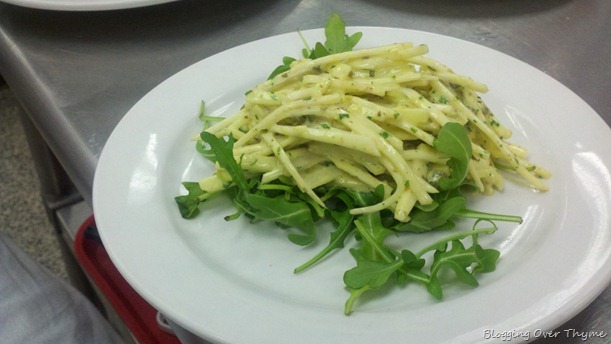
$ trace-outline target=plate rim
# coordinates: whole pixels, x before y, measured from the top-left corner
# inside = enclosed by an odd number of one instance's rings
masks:
[[[572,315],[568,316],[566,311],[562,313],[566,318],[550,315],[545,319],[541,319],[542,322],[549,321],[546,326],[552,326],[560,320],[566,321],[583,309],[601,293],[604,288],[611,280],[610,276],[606,281],[600,280],[599,283],[602,286],[596,290],[592,288],[588,289],[590,295],[588,295],[574,304]],[[380,29],[385,30],[397,30],[409,32],[421,33],[427,35],[433,35],[466,43],[484,48],[498,54],[502,54],[542,73],[544,73],[530,65],[505,53],[480,45],[476,43],[449,36],[446,36],[434,33],[416,30],[373,26],[356,26],[347,28],[351,30],[376,30]],[[282,34],[264,38],[243,44],[216,54],[195,63],[178,72],[154,88],[151,92],[167,82],[166,81],[199,63],[204,63],[204,61],[213,57],[221,55],[231,50],[259,42],[268,40],[272,40],[280,36],[293,35],[294,31]],[[590,108],[591,112],[595,113],[600,121],[604,123],[595,111],[576,94],[556,80],[547,75],[545,75],[570,92],[583,103],[580,105],[585,105]],[[120,127],[123,120],[148,96],[149,92],[132,107],[120,121],[117,127]],[[96,168],[96,175],[94,178],[94,195],[93,199],[94,207],[94,214],[96,209],[96,181],[99,182],[98,175],[98,168]],[[302,32],[319,32],[323,29],[312,29],[310,30],[305,30]],[[100,156],[100,162],[105,156],[106,144]],[[611,271],[607,259],[606,272]],[[105,237],[104,230],[100,230],[103,241]],[[108,141],[112,139],[114,133],[117,128],[114,129]],[[185,326],[192,330],[192,326]],[[111,256],[114,262],[116,258]],[[181,325],[183,325],[180,321],[176,321]],[[121,268],[119,270],[123,272]]]
[[[46,10],[69,11],[85,11],[108,10],[117,10],[141,7],[145,7],[177,1],[178,0],[75,0],[5,0],[0,0],[3,2],[18,6]]]

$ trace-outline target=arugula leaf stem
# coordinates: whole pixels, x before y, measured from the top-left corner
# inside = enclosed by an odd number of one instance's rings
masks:
[[[353,310],[353,306],[355,301],[365,292],[370,289],[370,285],[367,285],[357,290],[351,289],[351,294],[347,300],[345,304],[344,310],[344,314],[347,315],[351,314]]]
[[[298,35],[300,38],[304,46],[307,53],[303,55],[309,55],[311,51],[311,49],[305,38],[300,30],[297,30]],[[308,56],[303,56],[306,57]]]
[[[430,282],[430,278],[424,274],[415,272],[416,271],[411,270],[407,270],[403,268],[402,268],[398,270],[407,277],[414,281],[418,282],[425,285],[429,283]]]
[[[468,209],[464,209],[457,212],[453,215],[460,217],[467,218],[473,218],[492,221],[493,220],[508,222],[522,223],[522,217],[513,215],[497,214],[489,213]]]
[[[385,248],[385,247],[382,243],[377,241],[367,230],[366,226],[357,220],[355,223],[357,229],[361,235],[371,246],[374,251],[387,262],[390,263],[395,261],[394,257],[391,256]]]
[[[442,245],[446,244],[449,242],[456,240],[461,240],[470,236],[476,236],[480,234],[493,234],[497,229],[496,225],[493,227],[489,227],[480,229],[476,229],[464,232],[454,234],[443,238],[425,247],[416,253],[415,256],[419,258],[429,251],[435,250]]]
[[[215,121],[221,121],[225,119],[225,117],[218,116],[202,115],[201,114],[201,118],[202,120]]]
[[[258,187],[259,190],[280,190],[289,192],[292,191],[292,187],[288,185],[276,184],[260,184]]]
[[[234,214],[228,215],[224,217],[224,220],[227,221],[231,221],[236,219],[240,217],[243,212],[243,211],[238,209]]]
[[[331,242],[322,250],[309,260],[301,265],[294,269],[294,273],[298,273],[307,269],[316,263],[327,255],[334,250],[343,247],[344,242],[350,233],[352,233],[352,229],[346,225],[341,232],[336,237],[332,238]]]

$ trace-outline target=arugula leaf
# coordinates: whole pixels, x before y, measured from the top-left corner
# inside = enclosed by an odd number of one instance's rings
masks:
[[[433,142],[433,146],[438,150],[450,158],[448,165],[452,171],[451,176],[439,180],[439,185],[442,190],[448,190],[453,189],[461,185],[466,176],[468,171],[468,167],[472,153],[472,149],[470,140],[464,127],[458,123],[452,122],[448,122],[443,126],[438,135]]]
[[[453,228],[454,224],[451,220],[455,215],[458,212],[464,209],[466,204],[466,199],[460,195],[449,199],[442,203],[434,209],[430,211],[417,210],[414,215],[410,215],[412,219],[397,230],[417,233],[433,230],[444,230]]]
[[[243,193],[248,192],[249,188],[248,184],[241,168],[235,160],[233,156],[233,145],[235,141],[232,136],[228,137],[227,141],[223,140],[208,132],[202,131],[200,134],[201,141],[196,142],[196,150],[203,156],[214,163],[218,162],[221,167],[228,173],[234,183]],[[193,218],[199,214],[199,205],[211,195],[200,189],[198,182],[183,182],[183,186],[187,189],[188,194],[175,197],[176,202],[180,213],[183,218]],[[234,197],[234,204],[240,202],[240,198]],[[205,142],[208,146],[204,145]]]
[[[376,261],[366,258],[361,251],[357,249],[351,249],[350,251],[357,263],[357,266],[345,272],[344,277],[344,282],[346,286],[352,289],[359,289],[368,285],[370,289],[376,289],[386,284],[389,279],[398,269],[402,267],[404,262],[400,260],[390,262],[382,261]]]
[[[327,218],[332,221],[336,229],[330,235],[330,239],[328,245],[317,254],[305,263],[296,268],[293,272],[297,273],[306,269],[317,263],[334,250],[343,248],[346,238],[354,232],[355,226],[354,222],[355,216],[350,214],[350,209],[360,206],[365,206],[377,203],[383,199],[384,188],[381,184],[372,192],[361,192],[353,190],[341,188],[333,188],[327,192],[323,198],[328,200],[328,206],[325,213]]]
[[[376,213],[361,214],[354,222],[356,229],[362,240],[359,248],[350,250],[357,263],[357,267],[349,270],[344,274],[344,282],[350,291],[351,295],[346,302],[344,308],[344,313],[347,315],[352,312],[353,304],[365,291],[379,288],[387,282],[391,275],[392,275],[404,265],[402,259],[397,261],[391,251],[384,243],[387,236],[394,233],[382,225],[380,213]]]
[[[268,77],[268,80],[273,78],[278,75],[287,71],[290,70],[290,66],[292,62],[296,61],[296,59],[288,56],[284,56],[282,62],[283,60],[283,64],[275,68],[272,72]]]
[[[431,277],[429,285],[427,285],[427,289],[436,299],[441,299],[443,295],[440,281],[438,277],[439,271],[443,268],[449,268],[454,272],[459,281],[471,286],[478,286],[478,280],[474,277],[474,273],[479,271],[484,272],[494,271],[497,259],[500,255],[499,251],[492,249],[483,249],[480,245],[476,244],[466,250],[464,246],[459,240],[452,241],[450,250],[442,249],[436,251],[434,255],[434,260],[431,266]],[[473,271],[469,270],[475,264]]]
[[[363,241],[360,249],[364,257],[374,260],[384,260],[389,261],[393,260],[392,256],[384,242],[387,236],[394,233],[382,225],[380,214],[376,212],[377,213],[369,213],[359,216],[354,222],[357,231],[363,239]]]
[[[227,171],[227,173],[231,176],[232,180],[241,191],[248,191],[249,189],[243,171],[233,156],[233,147],[235,140],[230,134],[226,142],[224,139],[218,138],[215,135],[205,131],[201,131],[200,137],[202,140],[210,145],[209,151],[214,154],[215,159],[218,163],[220,167]]]
[[[478,284],[477,280],[471,274],[467,269],[475,262],[477,257],[475,253],[465,249],[464,245],[458,240],[452,241],[450,250],[442,249],[444,250],[437,250],[434,255],[434,260],[431,269],[431,283],[438,282],[437,275],[442,267],[447,267],[454,271],[459,280],[469,285],[474,286]]]
[[[195,145],[196,151],[200,153],[201,157],[202,156],[213,163],[217,162],[216,156],[213,150],[202,141],[198,140]]]
[[[332,54],[349,51],[353,49],[362,37],[362,33],[358,32],[350,36],[345,33],[345,23],[337,13],[333,13],[328,20],[325,30],[326,41],[325,41],[324,45],[330,54]]]
[[[335,224],[336,230],[331,233],[329,242],[327,246],[312,258],[303,264],[295,268],[294,272],[297,273],[302,271],[312,266],[322,259],[334,250],[343,248],[346,239],[354,230],[353,216],[347,211],[342,211],[328,210],[329,217]]]
[[[195,182],[183,182],[182,184],[187,190],[189,194],[175,197],[175,200],[178,206],[180,214],[183,218],[188,219],[193,218],[199,214],[199,204],[204,201],[206,192],[199,187],[199,183]]]
[[[478,245],[474,245],[473,248],[478,259],[477,265],[472,269],[473,273],[482,272],[486,273],[494,271],[496,268],[496,263],[500,256],[500,251],[493,249],[485,249]]]
[[[370,289],[369,285],[365,285],[364,287],[357,289],[347,288],[350,292],[350,296],[349,297],[345,303],[344,308],[344,313],[345,315],[349,315],[353,312],[354,304],[356,301],[362,294]]]
[[[343,189],[343,193],[351,199],[352,204],[351,209],[355,206],[361,207],[370,205],[375,204],[382,201],[384,196],[384,185],[380,184],[371,192],[361,192],[353,190],[347,189]]]
[[[345,272],[343,278],[345,284],[350,292],[350,296],[347,300],[344,306],[344,314],[348,315],[352,313],[355,301],[366,291],[378,289],[386,284],[395,273],[402,267],[404,262],[400,260],[390,262],[373,260],[363,255],[363,251],[358,249],[351,249],[350,251],[357,263],[357,266]]]
[[[424,285],[430,284],[430,276],[423,272],[422,269],[426,263],[425,259],[418,257],[412,252],[408,250],[402,250],[400,256],[404,263],[397,277],[397,282],[399,285],[403,285],[407,279],[418,282]]]
[[[322,43],[318,42],[315,45],[313,50],[311,50],[305,49],[303,53],[305,57],[311,59],[315,59],[330,55],[331,54],[327,48]]]
[[[254,194],[251,189],[257,190],[258,181],[252,180],[249,184],[242,169],[233,156],[233,146],[235,141],[231,135],[226,141],[204,130],[200,135],[203,142],[209,144],[209,149],[202,149],[204,154],[212,160],[217,162],[230,176],[238,191],[232,198],[236,207],[242,212],[248,213],[256,220],[268,220],[303,231],[303,234],[289,233],[289,239],[293,242],[300,245],[307,245],[314,240],[315,232],[312,214],[309,206],[304,202],[289,202],[283,197],[270,197]],[[196,214],[194,197],[198,195],[190,191],[193,195],[181,196],[179,207],[185,208],[180,211],[189,215]],[[232,219],[240,215],[239,214],[229,217]]]
[[[249,205],[256,210],[251,213],[256,219],[272,221],[293,228],[301,230],[304,234],[293,233],[289,233],[288,237],[291,242],[302,246],[310,244],[315,239],[315,230],[313,221],[311,211],[307,204],[303,202],[287,202],[283,196],[272,198],[254,194],[248,194],[245,198]]]
[[[389,282],[391,277],[395,274],[397,283],[402,284],[408,279],[415,281],[425,285],[430,294],[438,299],[442,298],[442,288],[438,276],[441,269],[450,269],[455,272],[458,280],[475,287],[478,283],[474,275],[478,272],[488,272],[493,271],[500,254],[496,249],[483,249],[477,242],[478,234],[490,234],[496,231],[496,226],[480,229],[475,229],[476,223],[471,231],[453,234],[431,244],[416,253],[406,250],[398,254],[385,247],[387,254],[379,254],[380,248],[375,249],[376,254],[372,254],[371,248],[367,249],[367,245],[376,246],[380,245],[384,246],[383,242],[389,230],[383,230],[374,215],[366,222],[373,227],[366,231],[374,234],[364,236],[363,245],[359,248],[354,248],[350,251],[357,262],[357,266],[347,271],[344,275],[344,282],[351,293],[345,304],[344,311],[346,315],[351,314],[355,302],[364,292],[378,289],[383,285]],[[434,251],[430,276],[422,271],[426,262],[422,256],[430,251]],[[460,240],[468,237],[473,237],[473,246],[467,250]],[[451,242],[452,247],[449,251],[447,248]]]
[[[423,206],[419,206],[410,213],[411,220],[406,223],[397,223],[399,224],[388,226],[395,230],[405,232],[420,233],[432,230],[445,230],[454,228],[454,222],[451,220],[456,217],[469,218],[473,218],[481,220],[490,220],[521,223],[522,219],[520,216],[490,213],[472,210],[466,208],[467,200],[461,193],[459,187],[440,193],[434,196],[434,201],[431,205]]]
[[[304,39],[304,43],[305,47],[302,52],[303,57],[311,59],[315,59],[333,54],[350,51],[357,45],[362,36],[362,32],[358,32],[351,35],[347,35],[345,29],[345,24],[339,14],[333,13],[327,21],[325,28],[325,37],[326,39],[324,43],[316,42],[313,49],[311,51]],[[283,64],[274,69],[268,78],[268,80],[273,78],[278,75],[290,70],[290,64],[296,60],[291,57],[285,56],[283,59]]]

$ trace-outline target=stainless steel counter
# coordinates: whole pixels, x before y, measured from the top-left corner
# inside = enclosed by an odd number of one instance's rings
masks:
[[[147,7],[112,11],[80,12],[47,11],[0,4],[0,71],[21,102],[34,125],[86,202],[90,204],[94,174],[98,158],[108,137],[123,115],[145,94],[168,77],[199,60],[237,45],[277,34],[323,26],[329,14],[335,11],[351,26],[386,26],[422,30],[459,38],[492,48],[515,57],[543,71],[565,85],[582,98],[610,125],[611,117],[611,2],[607,0],[431,0],[427,1],[383,0],[325,1],[321,0],[255,1],[182,1]],[[609,313],[609,287],[586,311],[561,328],[611,331]],[[582,342],[578,337],[566,342]]]

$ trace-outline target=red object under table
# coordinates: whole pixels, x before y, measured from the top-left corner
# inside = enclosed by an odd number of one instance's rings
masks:
[[[115,267],[107,253],[98,235],[94,217],[90,216],[80,227],[75,238],[75,254],[77,259],[90,278],[117,313],[129,330],[134,338],[141,344],[164,344],[181,343],[176,336],[161,328],[158,322],[158,311],[146,301],[132,288]]]

